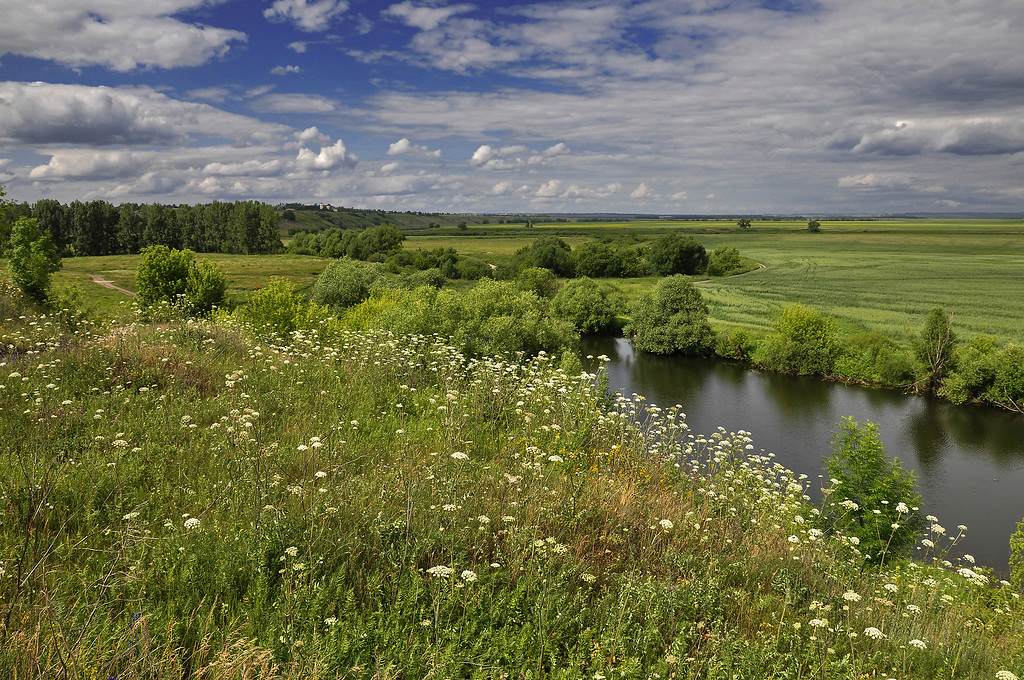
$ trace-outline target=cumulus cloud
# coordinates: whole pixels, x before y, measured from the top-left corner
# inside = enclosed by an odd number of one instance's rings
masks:
[[[484,144],[480,146],[475,150],[470,159],[470,164],[477,166],[481,165],[494,158],[495,154],[494,149],[489,145]]]
[[[280,172],[284,164],[280,159],[262,161],[252,160],[230,163],[212,162],[203,167],[202,174],[210,176],[275,176]]]
[[[552,179],[545,182],[539,186],[534,195],[539,198],[553,198],[558,196],[561,192],[562,182],[556,179]]]
[[[393,156],[410,154],[428,157],[437,158],[441,156],[441,149],[431,149],[426,146],[414,144],[407,138],[402,138],[389,145],[387,155]]]
[[[280,65],[273,67],[270,71],[271,74],[280,76],[300,73],[302,69],[297,65]]]
[[[288,44],[288,48],[293,51],[299,54],[303,54],[307,51],[309,43],[308,41],[294,41]]]
[[[853,148],[854,152],[873,153],[884,155],[910,155],[934,152],[967,155],[1009,154],[1024,150],[1024,119],[996,116],[998,117],[983,117],[944,118],[928,120],[905,120],[864,134]]]
[[[358,161],[357,157],[349,152],[342,140],[338,139],[332,146],[322,146],[319,153],[314,153],[310,148],[300,147],[296,159],[296,164],[300,169],[313,170],[329,170],[339,167],[354,167]]]
[[[181,14],[205,5],[207,0],[162,0],[158,2],[140,2],[129,0],[33,0],[29,2],[3,2],[3,20],[0,24],[0,54],[11,53],[47,60],[74,67],[98,65],[126,72],[141,67],[171,68],[198,65],[225,54],[233,44],[244,41],[246,37],[242,32],[188,22],[178,18]]]
[[[457,4],[438,7],[418,4],[407,0],[400,3],[394,4],[385,10],[384,15],[402,21],[408,25],[423,30],[433,30],[456,14],[468,12],[475,8],[470,4]]]
[[[264,10],[264,17],[272,21],[289,21],[302,31],[315,32],[326,30],[334,18],[345,12],[348,8],[348,2],[344,0],[275,0],[271,6]]]
[[[320,95],[306,94],[266,94],[253,99],[253,108],[259,112],[287,114],[292,113],[325,113],[337,110],[337,105],[334,101]]]
[[[886,173],[868,173],[864,174],[843,176],[837,180],[837,186],[846,189],[869,190],[911,190],[923,193],[943,193],[947,191],[945,187],[919,178],[902,174]]]
[[[55,180],[68,179],[105,179],[123,177],[135,174],[145,162],[144,156],[125,151],[66,150],[54,154],[45,165],[35,166],[30,172],[30,178]]]
[[[643,200],[652,197],[652,192],[645,182],[641,182],[630,194],[630,198],[638,200]]]
[[[569,153],[569,147],[565,143],[560,142],[542,151],[524,157],[520,155],[530,152],[525,145],[508,145],[496,148],[486,144],[479,146],[470,158],[470,165],[491,169],[507,169],[533,165],[540,165],[552,158]]]
[[[279,137],[287,128],[262,122],[252,118],[226,112],[204,104],[173,99],[148,87],[117,88],[41,83],[0,82],[0,141],[30,144],[134,145],[165,144],[202,136],[210,136],[248,142],[263,141]]]
[[[391,174],[399,168],[400,164],[398,161],[394,162],[387,163],[381,166],[379,172],[384,175]]]
[[[297,135],[297,139],[300,145],[305,145],[311,142],[316,142],[322,145],[326,144],[330,141],[328,136],[320,131],[316,126],[311,126],[303,130]]]
[[[494,184],[490,192],[495,195],[503,195],[507,194],[511,190],[511,186],[509,182],[505,181],[501,181]]]

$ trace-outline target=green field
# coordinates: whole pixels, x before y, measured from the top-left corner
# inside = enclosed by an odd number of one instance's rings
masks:
[[[684,222],[652,221],[543,224],[529,230],[520,225],[480,225],[465,231],[444,227],[428,235],[410,235],[404,245],[410,249],[448,247],[495,264],[509,262],[516,251],[541,235],[558,234],[574,247],[593,238],[620,237],[646,241],[670,230],[687,230],[709,249],[725,245],[734,246],[763,268],[734,277],[701,279],[700,283],[718,324],[743,326],[757,331],[767,327],[776,311],[785,303],[800,302],[826,310],[850,327],[875,329],[904,340],[917,331],[926,310],[937,305],[948,309],[958,330],[966,334],[988,333],[1009,341],[1024,338],[1024,220],[971,220],[908,220],[824,222],[821,234],[806,233],[803,222],[757,222],[749,233],[739,233],[731,222]],[[223,269],[230,280],[230,294],[239,301],[274,276],[285,276],[306,290],[327,262],[322,258],[290,255],[251,256],[203,254]],[[129,298],[124,293],[99,286],[92,281],[94,274],[132,290],[138,256],[66,258],[58,282],[78,284],[86,300],[101,310],[110,311]],[[612,280],[630,300],[652,287],[654,278]]]

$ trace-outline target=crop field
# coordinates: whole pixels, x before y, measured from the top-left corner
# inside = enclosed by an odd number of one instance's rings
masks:
[[[732,246],[763,266],[746,274],[723,278],[705,278],[699,281],[717,325],[741,326],[756,331],[766,329],[776,311],[784,304],[798,302],[817,307],[839,318],[847,327],[878,330],[904,340],[916,333],[927,310],[937,305],[948,309],[958,330],[967,335],[985,333],[1007,340],[1024,340],[1024,220],[984,220],[825,221],[821,234],[809,234],[801,222],[758,222],[750,232],[738,232],[732,222],[716,221],[684,222],[652,221],[542,224],[528,230],[522,225],[481,225],[462,231],[444,226],[429,235],[410,235],[404,244],[407,249],[448,247],[495,264],[509,262],[517,251],[541,235],[556,234],[575,247],[594,238],[624,238],[646,242],[670,230],[686,230],[707,247]],[[290,279],[305,291],[328,261],[312,256],[203,254],[227,273],[230,297],[240,301],[275,275]],[[125,293],[93,282],[96,276],[132,291],[138,256],[66,258],[56,281],[78,285],[87,303],[110,314],[129,298]],[[628,299],[634,299],[653,286],[654,278],[610,279]]]

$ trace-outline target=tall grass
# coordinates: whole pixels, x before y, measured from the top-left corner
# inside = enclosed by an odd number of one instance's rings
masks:
[[[296,333],[285,345],[259,340],[227,322],[175,322],[70,331],[52,319],[6,317],[0,330],[0,667],[3,677],[169,678],[369,677],[374,678],[734,678],[990,677],[1024,668],[1024,612],[1017,593],[965,556],[953,557],[959,531],[933,525],[919,561],[870,566],[854,541],[823,521],[808,499],[808,480],[780,466],[743,432],[690,433],[680,407],[657,408],[640,397],[605,398],[595,374],[568,375],[544,355],[527,362],[467,358],[436,338],[372,332]],[[824,502],[842,505],[842,488],[831,488]]]

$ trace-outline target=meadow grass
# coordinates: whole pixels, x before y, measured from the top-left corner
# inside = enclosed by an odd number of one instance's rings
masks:
[[[284,340],[257,338],[235,323],[194,321],[103,326],[29,314],[0,300],[0,671],[7,677],[168,678],[737,678],[987,678],[1024,668],[1024,610],[1014,589],[955,551],[961,531],[933,525],[915,560],[872,567],[849,538],[821,521],[809,498],[809,482],[779,465],[743,432],[691,433],[679,406],[659,408],[638,397],[605,397],[599,374],[567,374],[544,355],[532,360],[465,357],[437,338],[351,332],[331,324]],[[842,506],[843,490],[833,487],[823,501]]]

